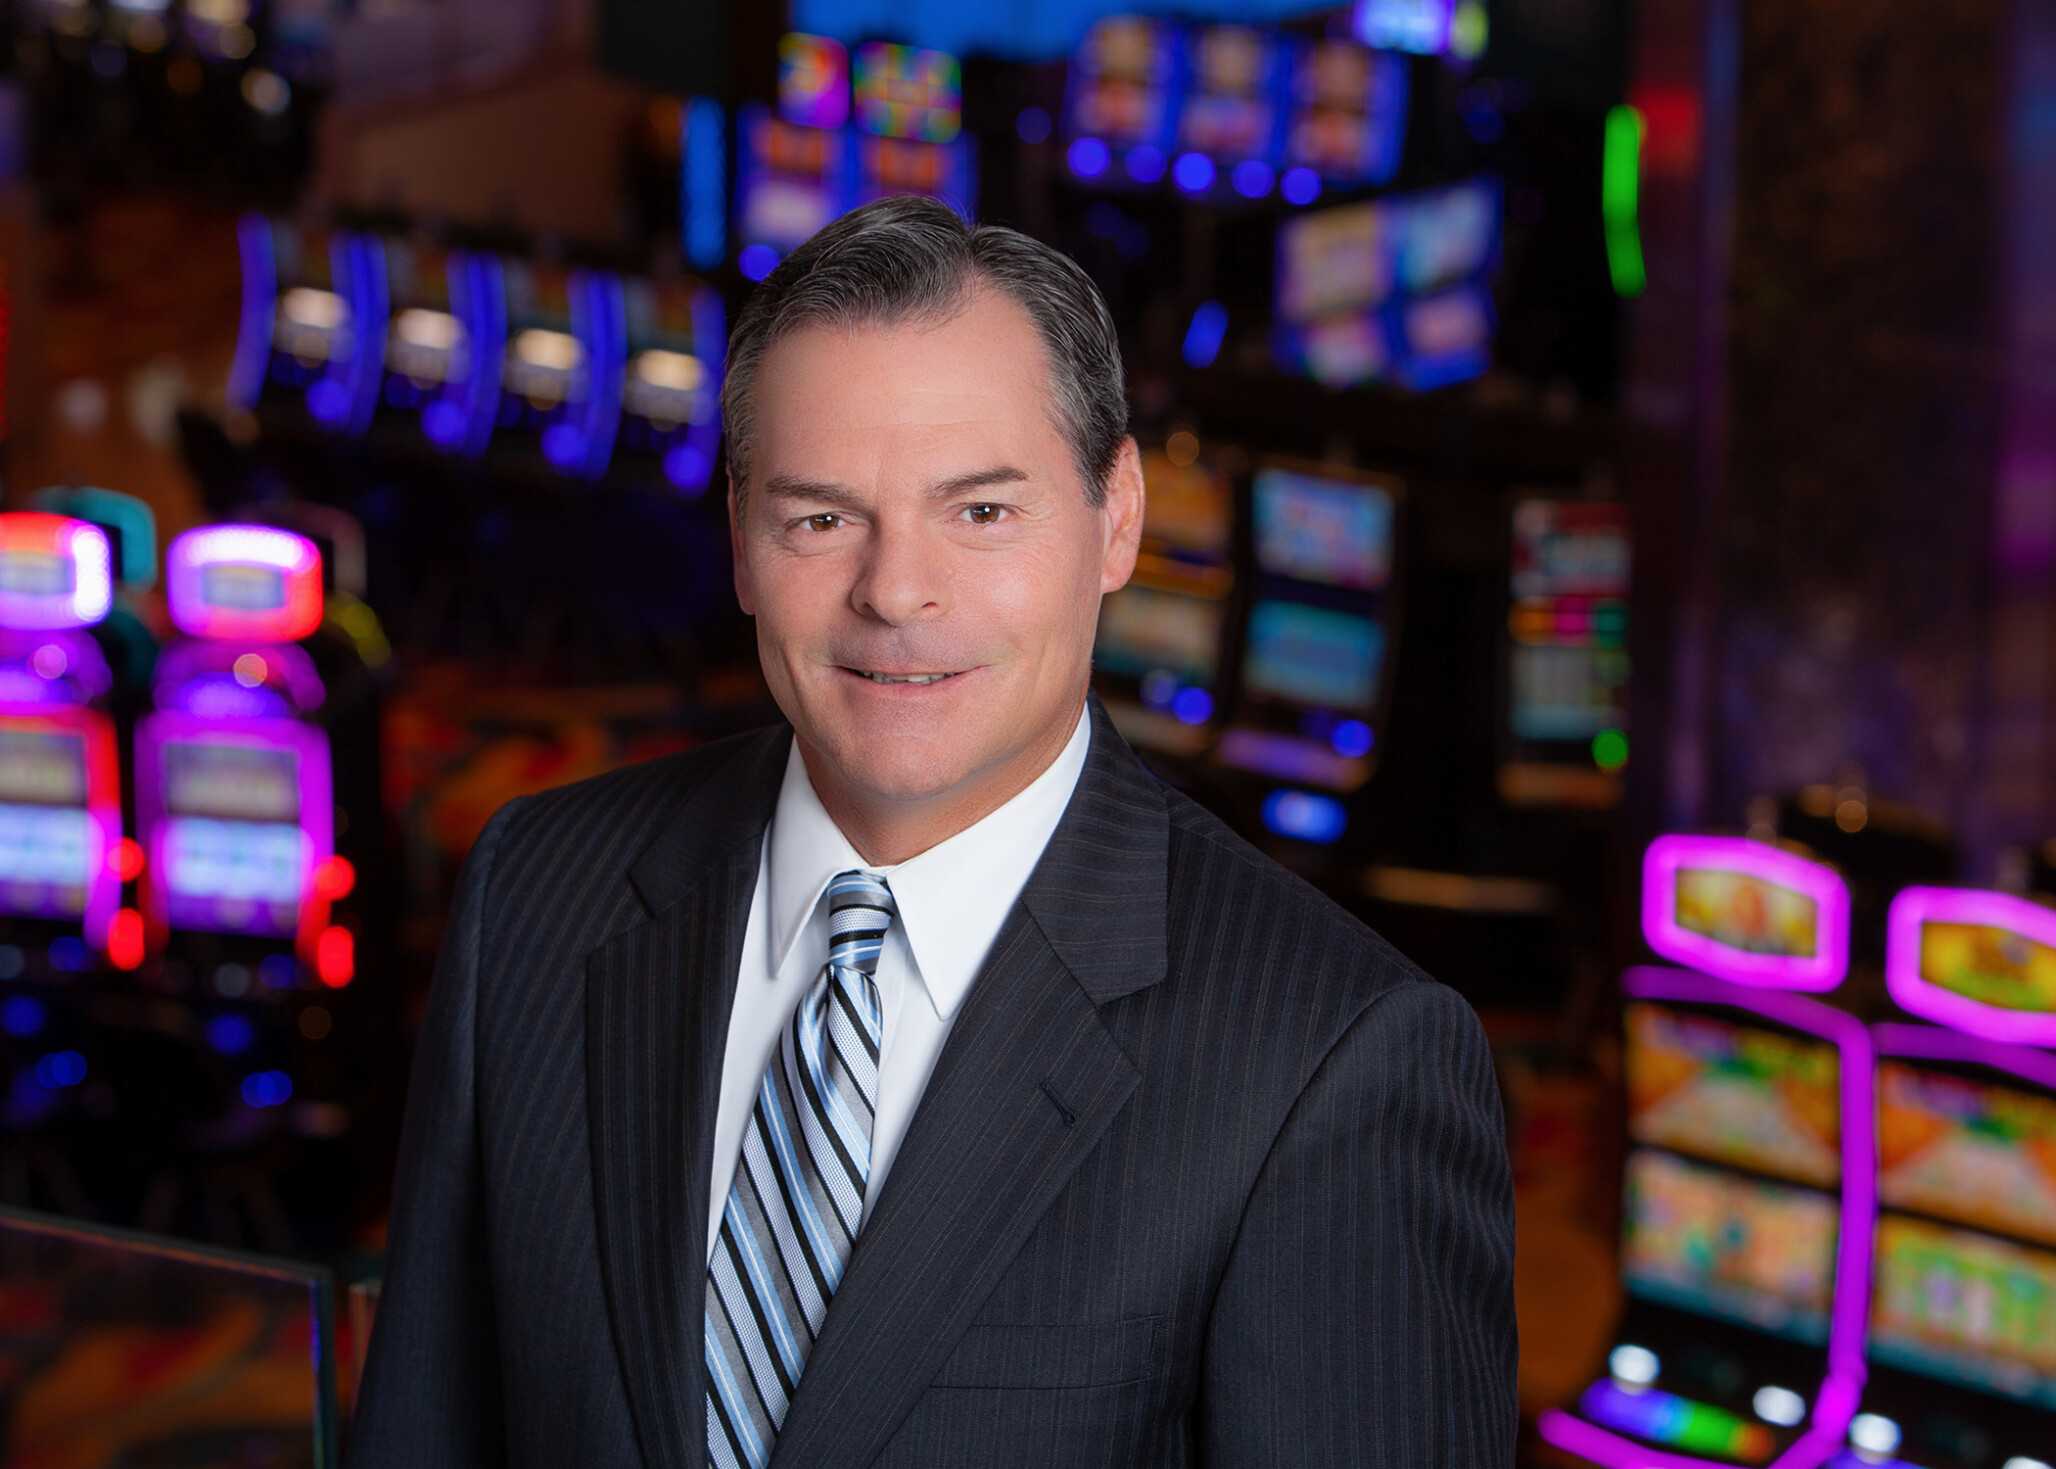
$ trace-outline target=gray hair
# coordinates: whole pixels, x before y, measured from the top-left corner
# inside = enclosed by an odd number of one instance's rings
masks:
[[[748,484],[754,420],[753,390],[762,355],[777,341],[805,327],[942,323],[960,312],[981,283],[996,289],[1027,311],[1047,352],[1054,424],[1068,441],[1089,503],[1098,508],[1129,425],[1123,369],[1115,327],[1102,296],[1087,274],[1069,257],[1015,230],[991,225],[973,228],[946,203],[909,194],[885,198],[855,209],[824,228],[786,257],[746,301],[729,338],[721,405],[731,479],[740,505]]]

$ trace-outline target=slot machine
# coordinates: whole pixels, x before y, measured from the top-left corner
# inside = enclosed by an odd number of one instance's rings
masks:
[[[626,285],[627,348],[622,396],[622,425],[615,456],[615,477],[623,482],[693,499],[704,495],[712,482],[720,435],[719,405],[726,336],[724,309],[718,293],[702,283],[678,276],[632,277]]]
[[[1290,118],[1291,49],[1281,35],[1246,26],[1222,25],[1195,28],[1186,33],[1183,71],[1189,82],[1180,101],[1176,134],[1177,155],[1170,168],[1174,185],[1186,194],[1216,198],[1260,200],[1273,194],[1284,155]]]
[[[112,606],[94,632],[113,670],[118,711],[125,716],[134,714],[134,703],[148,690],[162,636],[162,608],[154,596],[158,583],[156,516],[147,503],[133,496],[91,485],[48,486],[32,496],[32,508],[77,519],[98,527],[108,539],[114,587]]]
[[[1165,177],[1177,136],[1187,61],[1180,28],[1164,21],[1122,15],[1101,20],[1092,26],[1070,66],[1065,107],[1066,161],[1071,177],[1089,186],[1155,185]]]
[[[1861,1406],[1830,1469],[2044,1469],[2056,1455],[2056,911],[2005,893],[1916,886],[1898,894],[1887,917],[1885,987],[1899,1014],[1872,1027],[1878,1067],[1878,1208],[1868,1344],[1869,1371]]]
[[[538,463],[553,471],[587,480],[599,479],[609,466],[619,428],[627,342],[624,282],[613,272],[575,267],[556,259],[504,258],[499,275],[506,332],[501,360],[495,446],[505,460],[523,469]]]
[[[1235,582],[1232,535],[1238,460],[1233,451],[1216,448],[1203,454],[1196,436],[1182,429],[1141,457],[1148,501],[1135,571],[1128,585],[1103,599],[1094,653],[1094,683],[1116,727],[1172,779],[1187,783],[1214,746],[1228,702],[1224,681],[1230,670],[1228,640],[1233,628]]]
[[[1832,1453],[1851,1424],[1863,1380],[1863,1332],[1875,1211],[1873,1061],[1869,1034],[1859,1020],[1826,1000],[1847,975],[1848,891],[1829,868],[1750,839],[1671,835],[1652,842],[1643,862],[1643,932],[1650,949],[1676,966],[1637,965],[1623,975],[1627,1125],[1621,1267],[1626,1299],[1604,1373],[1567,1406],[1541,1415],[1539,1437],[1569,1461],[1625,1469],[1735,1469],[1741,1466],[1811,1469]]]
[[[854,121],[851,143],[855,173],[850,208],[895,194],[922,194],[942,199],[968,218],[974,211],[976,199],[975,161],[970,141],[961,131],[962,101],[961,68],[956,58],[947,53],[873,41],[857,48],[853,85]]]
[[[850,207],[854,185],[852,137],[846,125],[850,110],[849,57],[841,44],[829,38],[793,33],[783,38],[780,49],[778,108],[746,103],[737,112],[738,146],[735,200],[738,268],[750,280],[763,280],[784,256]]]
[[[260,214],[245,215],[237,230],[243,288],[237,340],[227,392],[232,405],[255,412],[268,429],[358,436],[367,431],[380,397],[390,301],[385,253],[371,237],[351,232],[299,226]]]
[[[375,237],[387,289],[388,319],[383,329],[381,376],[375,417],[380,435],[402,450],[419,445],[438,452],[476,457],[484,452],[493,432],[499,403],[500,372],[507,336],[503,261],[492,252],[461,250],[425,232],[383,234]]]
[[[1242,600],[1234,699],[1210,762],[1242,830],[1268,832],[1280,861],[1303,866],[1320,858],[1347,834],[1354,802],[1375,771],[1399,623],[1395,547],[1404,488],[1394,477],[1268,460],[1257,465],[1249,489],[1250,571]]]
[[[1374,50],[1346,39],[1329,38],[1305,46],[1294,59],[1291,90],[1292,112],[1286,135],[1280,192],[1287,202],[1298,207],[1313,203],[1326,190],[1343,190],[1387,185],[1395,175],[1404,154],[1410,77],[1404,57]]]

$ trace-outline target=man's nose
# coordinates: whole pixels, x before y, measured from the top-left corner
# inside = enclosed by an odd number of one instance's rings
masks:
[[[880,524],[874,531],[851,593],[855,609],[893,626],[926,620],[940,615],[944,609],[948,572],[945,547],[925,536],[919,526]]]

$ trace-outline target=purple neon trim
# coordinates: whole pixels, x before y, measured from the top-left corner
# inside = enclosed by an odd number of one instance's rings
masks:
[[[1693,973],[1641,965],[1623,974],[1623,991],[1632,998],[1731,1006],[1826,1040],[1837,1046],[1841,1085],[1842,1184],[1835,1288],[1827,1350],[1827,1373],[1809,1409],[1809,1425],[1766,1469],[1815,1469],[1840,1447],[1859,1402],[1866,1373],[1864,1351],[1876,1206],[1874,1057],[1868,1032],[1854,1017],[1814,1000]],[[1609,1469],[1733,1469],[1725,1461],[1693,1458],[1650,1448],[1561,1410],[1551,1410],[1541,1416],[1538,1428],[1545,1441]]]
[[[277,288],[272,226],[263,215],[247,214],[238,223],[239,256],[242,269],[241,310],[238,337],[230,371],[228,399],[238,407],[253,408],[261,393],[272,347]]]
[[[1914,886],[1901,892],[1892,902],[1887,921],[1886,984],[1892,999],[1907,1011],[1950,1028],[2000,1042],[2056,1047],[2056,1014],[2015,1011],[1959,995],[1927,979],[1920,970],[1921,927],[1932,921],[2001,927],[2039,944],[2056,948],[2056,912],[2021,898],[1998,892]]]
[[[1656,838],[1645,855],[1643,882],[1643,930],[1650,947],[1665,957],[1736,984],[1813,991],[1832,990],[1843,980],[1847,965],[1849,898],[1846,886],[1831,869],[1751,839],[1675,834]],[[1675,913],[1676,873],[1685,867],[1709,867],[1734,871],[1798,891],[1816,902],[1818,919],[1817,952],[1809,958],[1748,953],[1679,926]]]
[[[316,870],[333,854],[334,815],[327,735],[316,726],[285,719],[231,720],[162,709],[146,717],[137,727],[134,747],[137,832],[147,851],[147,871],[158,876],[144,891],[156,921],[164,922],[170,896],[163,886],[166,835],[170,820],[163,789],[162,752],[166,743],[207,739],[290,750],[295,754],[300,798],[300,825],[307,838],[307,860],[302,876],[302,915],[310,899]]]
[[[1943,1028],[1886,1021],[1874,1027],[1873,1036],[1879,1056],[1897,1059],[1919,1059],[1974,1064],[2005,1072],[2032,1084],[2056,1091],[2056,1055]]]

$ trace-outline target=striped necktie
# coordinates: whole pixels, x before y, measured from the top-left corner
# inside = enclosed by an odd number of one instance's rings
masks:
[[[757,1092],[709,1267],[705,1327],[708,1463],[718,1469],[764,1469],[862,1222],[878,1087],[883,1014],[874,972],[896,909],[884,877],[853,869],[834,877],[828,887],[831,937],[829,959],[782,1031]]]

